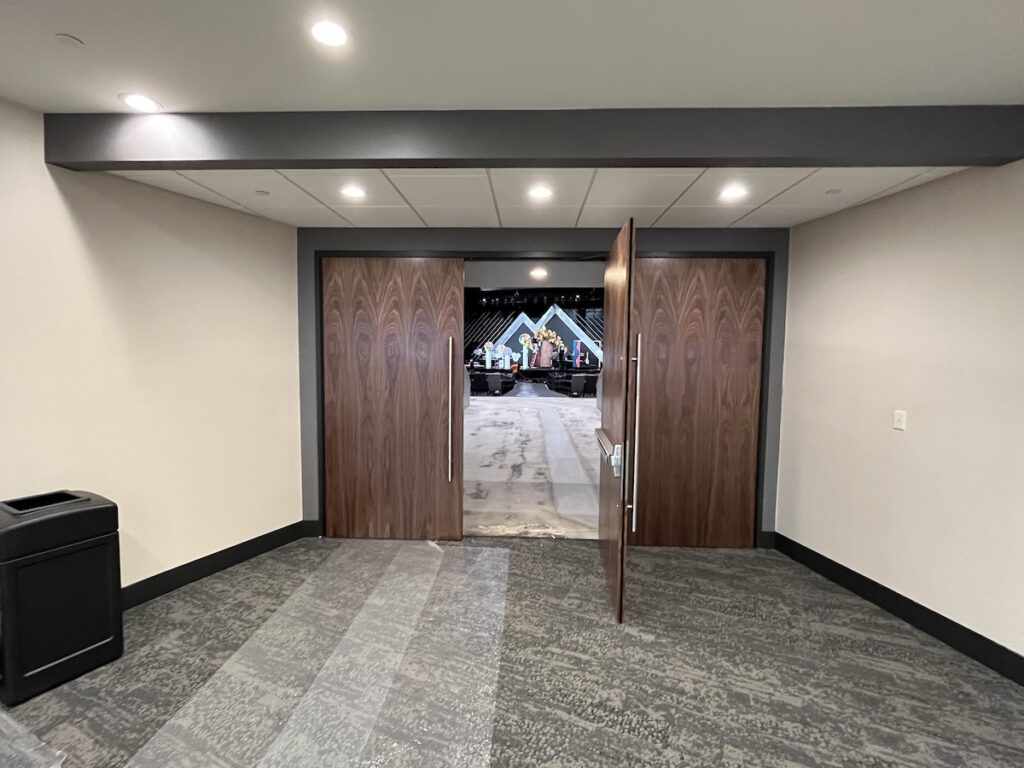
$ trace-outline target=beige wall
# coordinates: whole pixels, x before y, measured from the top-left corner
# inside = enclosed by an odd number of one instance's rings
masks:
[[[973,170],[793,229],[791,241],[777,521],[779,532],[1016,651],[1024,652],[1024,275],[1024,161],[1000,168]],[[892,430],[893,409],[908,411],[908,431]]]
[[[58,488],[86,488],[112,497],[120,506],[123,583],[127,584],[301,519],[295,229],[103,174],[77,174],[44,165],[41,116],[0,101],[0,454],[0,499]]]

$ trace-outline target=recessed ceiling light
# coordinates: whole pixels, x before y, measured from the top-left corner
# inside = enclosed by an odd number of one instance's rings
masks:
[[[257,196],[266,197],[270,195],[270,192],[266,190],[255,190],[254,192]]]
[[[85,46],[85,42],[76,36],[68,33],[57,33],[55,37],[57,41],[66,46],[72,48],[81,48]]]
[[[147,113],[157,113],[162,111],[162,106],[157,102],[149,97],[142,94],[134,93],[124,93],[119,95],[119,100],[127,106],[135,111]]]
[[[345,198],[360,200],[365,198],[366,194],[365,190],[360,186],[354,184],[350,184],[341,188],[340,192]]]
[[[529,189],[528,192],[529,197],[535,200],[549,200],[553,195],[553,191],[551,187],[545,184],[536,184]]]
[[[537,280],[541,280],[545,279],[548,275],[548,271],[543,267],[538,266],[532,269],[529,274],[533,279]]]
[[[311,29],[311,34],[318,42],[331,47],[339,47],[345,45],[348,40],[348,34],[342,27],[334,22],[327,20],[322,20],[313,25]]]
[[[718,197],[721,202],[735,202],[743,199],[747,197],[749,193],[748,188],[743,183],[734,182],[727,185],[721,189]]]

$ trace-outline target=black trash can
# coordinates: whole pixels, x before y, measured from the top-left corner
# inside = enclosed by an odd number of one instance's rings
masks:
[[[81,491],[58,491],[52,493],[0,502],[0,662],[0,700],[9,707],[120,657],[123,646],[117,505],[99,495]]]

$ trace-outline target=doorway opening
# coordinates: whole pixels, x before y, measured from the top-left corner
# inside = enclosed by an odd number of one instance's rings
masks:
[[[464,536],[501,536],[598,539],[600,456],[594,435],[601,422],[599,393],[603,354],[603,260],[552,262],[467,262],[464,313]]]

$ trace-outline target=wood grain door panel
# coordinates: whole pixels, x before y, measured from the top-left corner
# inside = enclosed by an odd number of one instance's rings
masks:
[[[766,266],[762,258],[644,258],[637,261],[633,280],[632,331],[642,335],[641,384],[637,449],[637,530],[628,541],[644,545],[708,547],[750,547],[754,545],[756,476],[757,470]]]
[[[322,259],[325,498],[326,533],[332,537],[416,539],[462,539],[462,365],[449,350],[462,350],[464,265],[461,259],[379,258],[338,257]],[[449,481],[449,447],[452,465]]]
[[[601,426],[611,444],[625,445],[630,434],[630,380],[629,371],[630,275],[635,257],[635,234],[631,219],[620,231],[613,244],[606,263],[604,290],[604,325],[601,409]],[[599,541],[610,601],[617,621],[622,622],[624,608],[625,538],[625,508],[628,468],[624,467],[622,477],[615,477],[610,465],[605,461],[601,467],[599,502]]]

